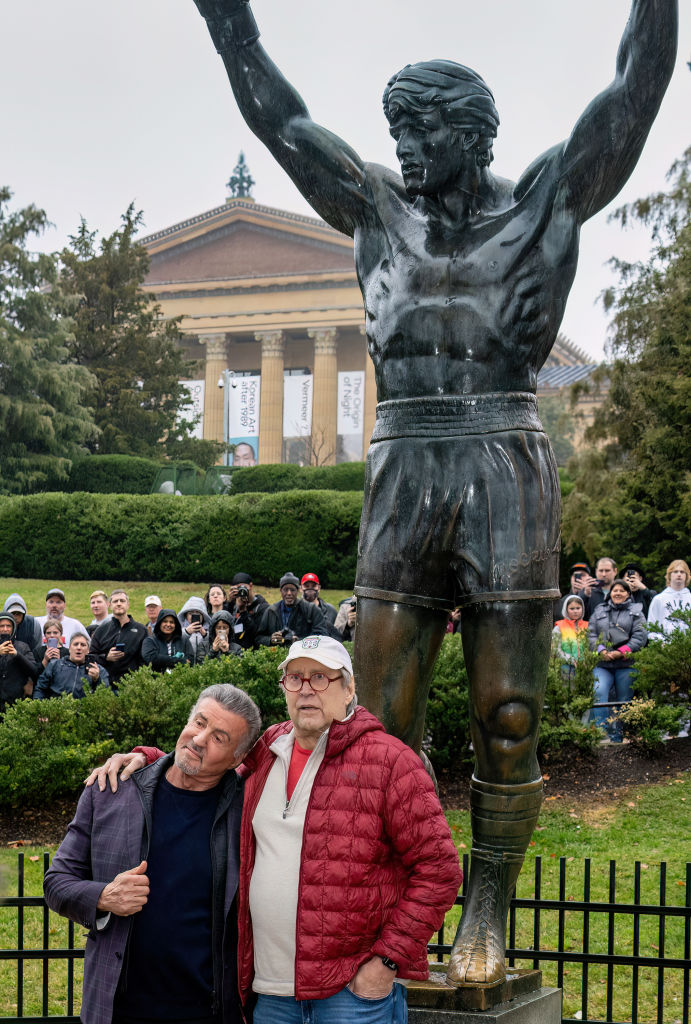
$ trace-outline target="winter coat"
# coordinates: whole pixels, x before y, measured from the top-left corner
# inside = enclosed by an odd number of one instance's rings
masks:
[[[145,637],[142,646],[142,658],[144,663],[150,665],[156,671],[162,672],[182,664],[191,664],[194,657],[194,651],[187,635],[183,633],[176,611],[169,609],[161,609],[153,629],[153,635]],[[166,636],[161,632],[160,625],[164,617],[172,617],[175,621],[175,633]]]
[[[22,597],[17,593],[11,593],[5,602],[2,611],[4,612],[14,605],[20,605],[24,611],[24,619],[17,627],[15,639],[28,645],[31,650],[41,643],[42,635],[41,627],[38,620],[27,613],[26,605]]]
[[[92,691],[100,684],[110,685],[108,672],[101,665],[97,666],[99,670],[99,678],[96,683],[88,676],[85,664],[76,664],[68,658],[50,660],[39,676],[32,698],[41,700],[66,694],[70,694],[77,699],[83,698],[86,691]]]
[[[295,999],[324,999],[343,989],[364,962],[374,956],[388,956],[398,964],[400,978],[427,979],[427,943],[455,900],[462,878],[457,853],[433,785],[418,756],[401,741],[386,733],[380,721],[360,706],[348,720],[331,722],[324,758],[315,777],[304,824],[296,930]],[[244,769],[252,772],[246,782],[241,838],[241,870],[238,897],[239,944],[238,964],[241,999],[245,1002],[251,990],[254,954],[248,892],[256,853],[252,820],[276,755],[269,749],[275,738],[292,730],[291,721],[269,728],[246,758]]]
[[[8,706],[25,696],[24,688],[29,681],[35,681],[38,675],[38,668],[28,645],[14,639],[16,634],[16,624],[11,614],[2,612],[0,617],[9,621],[12,626],[12,632],[6,637],[0,635],[0,643],[11,640],[16,651],[16,655],[6,654],[0,655],[0,713],[4,712]]]
[[[648,624],[650,631],[650,639],[662,640],[676,630],[683,630],[687,628],[686,624],[678,620],[669,618],[672,612],[691,608],[691,592],[687,586],[676,592],[671,587],[667,587],[659,594],[655,596],[651,602],[648,614]],[[662,629],[653,629],[654,624]]]
[[[91,639],[91,651],[108,672],[114,687],[125,674],[135,670],[141,666],[142,662],[141,652],[143,641],[148,635],[146,627],[129,616],[122,628],[115,617],[97,627]],[[123,658],[116,661],[107,661],[107,656],[110,649],[118,643],[124,644]]]
[[[292,607],[288,618],[287,629],[300,639],[312,635],[331,635],[320,609],[316,604],[312,604],[300,599]],[[272,634],[284,628],[281,613],[281,600],[274,604],[267,607],[258,627],[257,643],[270,647]]]
[[[580,653],[578,632],[587,629],[588,623],[583,617],[576,621],[569,619],[567,611],[568,605],[577,600],[581,607],[581,615],[583,615],[584,600],[576,595],[571,594],[564,599],[561,609],[562,618],[556,621],[553,631],[553,649],[562,660],[570,665],[575,665]]]
[[[640,605],[634,602],[630,596],[623,604],[615,605],[609,597],[596,607],[588,624],[588,640],[590,649],[601,652],[607,649],[613,649],[621,651],[624,657],[613,662],[604,662],[608,667],[617,668],[631,667],[633,663],[629,655],[641,649],[647,643],[647,632],[645,619]]]
[[[130,869],[147,857],[154,793],[160,779],[173,761],[172,755],[132,775],[132,779],[120,783],[114,795],[107,786],[103,793],[96,786],[84,788],[75,815],[44,879],[44,894],[48,906],[88,930],[85,954],[81,1019],[84,1024],[111,1024],[115,993],[126,956],[126,948],[133,917],[110,914],[104,928],[96,929],[97,904],[104,886],[119,873]],[[243,786],[235,772],[227,772],[224,778],[211,835],[213,878],[212,948],[215,991],[222,994],[222,1024],[239,1024],[235,963],[235,916],[233,907],[238,878],[238,836]]]
[[[184,636],[188,637],[192,651],[191,664],[195,665],[202,662],[209,654],[209,640],[208,636],[210,624],[210,619],[204,599],[197,597],[192,597],[187,600],[178,614],[178,618]],[[191,611],[198,612],[202,615],[202,623],[206,636],[199,633],[189,634],[185,631],[188,625],[186,614]]]
[[[209,629],[208,644],[209,649],[208,658],[215,659],[225,656],[231,655],[240,656],[243,654],[243,647],[234,641],[234,618],[228,611],[222,610],[211,616]],[[213,649],[213,643],[216,636],[216,628],[219,621],[227,623],[229,627],[229,648],[227,652]]]

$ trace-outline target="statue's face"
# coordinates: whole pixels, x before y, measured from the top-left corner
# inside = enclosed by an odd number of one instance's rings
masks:
[[[435,109],[422,113],[409,113],[398,106],[395,110],[390,126],[390,133],[396,142],[396,151],[406,189],[410,195],[435,195],[452,185],[463,163],[470,158],[463,148],[459,132],[443,122],[439,109]]]

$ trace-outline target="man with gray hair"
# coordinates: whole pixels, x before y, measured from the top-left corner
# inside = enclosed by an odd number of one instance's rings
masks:
[[[88,929],[81,1018],[83,1024],[123,1024],[171,1021],[201,1024],[241,1024],[236,975],[237,918],[235,898],[239,879],[239,836],[243,783],[235,771],[261,730],[259,709],[245,693],[230,684],[217,684],[202,691],[172,752],[124,781],[114,794],[110,788],[86,787],[74,818],[45,878],[44,889],[48,906]]]

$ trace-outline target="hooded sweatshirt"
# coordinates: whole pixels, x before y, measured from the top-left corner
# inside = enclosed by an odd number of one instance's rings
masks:
[[[5,602],[2,611],[7,612],[13,605],[19,605],[23,609],[24,615],[23,621],[17,627],[15,639],[28,645],[31,650],[41,643],[42,635],[41,627],[37,619],[27,613],[27,607],[21,595],[17,593],[11,593]]]
[[[553,631],[553,648],[562,660],[571,665],[575,664],[581,652],[588,649],[587,639],[581,640],[580,647],[577,632],[587,629],[589,623],[583,618],[585,607],[583,599],[576,595],[572,594],[567,596],[563,602],[561,612],[563,617],[556,622]],[[571,620],[568,616],[568,605],[575,601],[579,603],[582,613],[577,621]]]
[[[229,655],[234,655],[241,656],[243,653],[243,648],[233,640],[234,618],[228,611],[220,610],[211,617],[208,638],[209,650],[208,657],[214,659]],[[228,624],[229,628],[229,633],[228,638],[229,644],[229,648],[227,652],[213,649],[213,645],[216,635],[217,626],[219,622],[224,622]]]
[[[30,682],[34,682],[38,675],[38,668],[28,645],[15,639],[17,626],[11,613],[1,612],[0,617],[0,622],[5,620],[11,623],[11,632],[6,636],[0,634],[0,645],[10,639],[15,649],[15,654],[0,654],[0,713],[5,711],[6,707],[25,696],[24,687]]]
[[[691,592],[687,586],[677,591],[668,586],[661,593],[656,595],[651,601],[648,613],[648,624],[650,628],[656,623],[661,629],[650,629],[649,639],[662,640],[676,630],[687,630],[686,624],[678,620],[671,619],[670,615],[676,611],[691,608]]]
[[[189,664],[193,661],[194,651],[187,635],[183,633],[177,614],[174,610],[161,608],[153,629],[153,634],[145,638],[142,645],[142,656],[143,662],[150,665],[156,671],[162,672],[183,664]],[[175,631],[171,634],[162,634],[161,623],[166,616],[175,619]]]
[[[210,620],[204,600],[199,597],[190,597],[179,612],[178,617],[183,633],[190,641],[192,652],[192,664],[197,664],[201,662],[207,657],[209,650],[209,636]],[[186,614],[191,611],[201,613],[204,633],[198,632],[190,634],[186,632],[187,623]]]

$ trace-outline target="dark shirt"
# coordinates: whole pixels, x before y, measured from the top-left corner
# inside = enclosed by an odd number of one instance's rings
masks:
[[[138,668],[143,664],[141,650],[144,639],[148,636],[146,627],[129,617],[122,627],[118,620],[114,617],[98,626],[92,637],[91,646],[91,652],[109,673],[112,682],[117,682],[123,675]],[[124,657],[115,661],[108,661],[107,656],[110,649],[118,643],[124,644]]]
[[[202,791],[185,790],[173,786],[163,777],[157,787],[153,802],[151,840],[147,860],[150,891],[147,903],[132,919],[132,928],[127,949],[127,970],[123,973],[116,996],[115,1011],[118,1017],[174,1020],[212,1017],[213,990],[212,933],[212,871],[210,838],[221,786]]]

